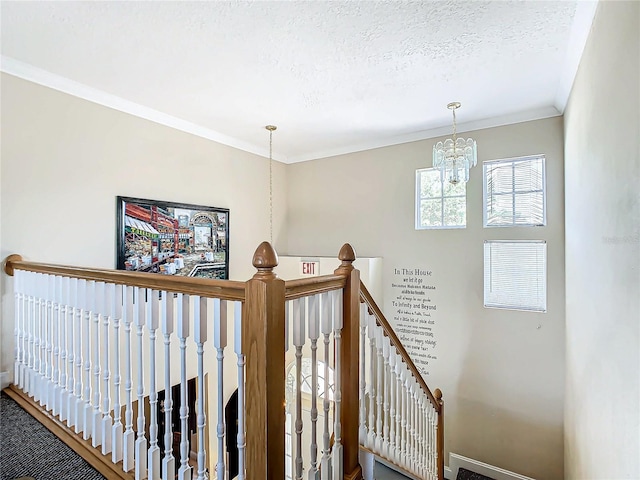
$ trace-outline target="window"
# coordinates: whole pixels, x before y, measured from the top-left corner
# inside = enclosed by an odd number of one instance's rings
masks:
[[[502,160],[488,161],[483,163],[484,181],[483,189],[484,205],[484,227],[512,226],[546,226],[545,171],[545,159],[544,155],[533,156]]]
[[[546,312],[546,241],[485,241],[484,248],[484,307]]]
[[[460,182],[457,186],[443,180],[439,170],[430,168],[416,170],[416,229],[461,228],[466,228],[466,182]]]

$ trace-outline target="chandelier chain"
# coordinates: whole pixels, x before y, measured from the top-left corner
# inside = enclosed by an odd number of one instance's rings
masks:
[[[269,149],[269,192],[270,224],[270,242],[273,246],[273,182],[272,167],[273,163],[272,154],[272,150],[273,130],[269,129],[270,140]]]

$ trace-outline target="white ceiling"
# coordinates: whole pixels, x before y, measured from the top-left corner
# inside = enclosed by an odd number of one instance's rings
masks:
[[[451,113],[445,105],[453,100],[463,102],[458,114],[461,131],[562,114],[592,21],[596,2],[571,0],[550,1],[514,0],[484,1],[344,1],[287,1],[119,2],[45,2],[1,1],[2,71],[248,151],[268,156],[268,124],[275,124],[274,158],[289,163],[448,134],[451,129]]]

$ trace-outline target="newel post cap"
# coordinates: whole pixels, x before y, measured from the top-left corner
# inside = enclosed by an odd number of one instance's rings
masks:
[[[259,271],[254,276],[254,278],[259,277],[268,277],[275,276],[273,270],[278,264],[278,256],[272,245],[268,242],[264,240],[257,248],[254,254],[252,262],[253,266]]]
[[[438,387],[434,392],[434,396],[437,401],[441,404],[442,402],[442,392]]]
[[[352,263],[356,260],[356,256],[355,252],[353,248],[349,243],[345,243],[341,248],[338,255],[338,259],[342,262],[339,268],[343,269],[346,268],[350,270],[353,269]]]
[[[3,269],[7,275],[12,276],[14,275],[14,269],[12,263],[13,262],[18,262],[23,260],[22,256],[18,254],[11,254],[13,255],[10,255],[4,260],[3,265]]]

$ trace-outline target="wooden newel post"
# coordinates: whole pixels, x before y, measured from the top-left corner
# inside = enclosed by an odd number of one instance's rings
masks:
[[[444,480],[444,410],[444,402],[442,398],[442,393],[440,389],[436,389],[434,393],[435,398],[439,405],[437,429],[437,442],[438,480]]]
[[[356,258],[354,251],[350,244],[345,244],[340,250],[338,258],[343,262],[334,273],[347,276],[346,286],[343,292],[343,324],[341,350],[341,358],[342,362],[340,366],[341,374],[341,414],[344,479],[355,480],[362,480],[362,469],[359,463],[359,364],[360,359],[359,346],[359,310],[360,272],[352,266]]]
[[[246,285],[246,299],[243,311],[242,338],[242,346],[246,359],[246,479],[251,480],[282,480],[285,476],[284,460],[285,456],[284,442],[285,438],[285,284],[272,270],[278,263],[277,253],[268,242],[264,242],[257,247],[253,260],[253,265],[258,271]]]

